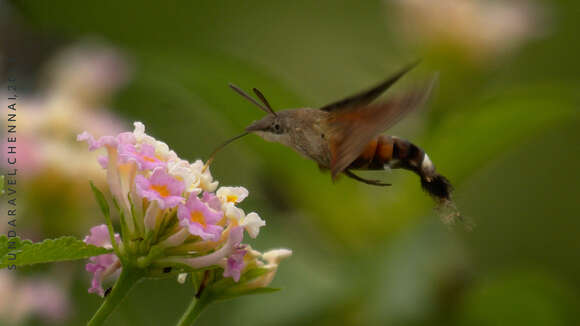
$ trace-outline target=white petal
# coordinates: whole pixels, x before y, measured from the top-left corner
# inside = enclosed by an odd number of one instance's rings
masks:
[[[185,283],[188,275],[187,273],[179,273],[177,279],[178,283],[183,284]]]
[[[201,160],[197,160],[191,164],[191,168],[195,173],[199,174],[200,182],[200,186],[204,191],[209,192],[213,192],[217,189],[219,182],[213,180],[213,178],[208,167],[204,172],[203,170],[204,164]]]
[[[220,200],[224,203],[229,202],[238,203],[242,201],[247,197],[249,193],[247,189],[243,187],[221,187],[217,190],[216,194]]]
[[[213,178],[212,180],[211,174],[208,178],[206,175],[202,175],[201,179],[200,186],[204,191],[209,192],[214,192],[218,186],[219,184],[219,182],[218,181],[214,181],[212,182]]]
[[[260,228],[266,225],[266,222],[260,218],[260,217],[257,213],[253,212],[251,212],[251,213],[244,217],[241,221],[240,225],[244,227],[248,233],[252,238],[256,238],[259,234]]]
[[[199,189],[200,181],[200,175],[196,171],[192,169],[189,163],[184,160],[179,159],[175,160],[170,160],[168,163],[168,170],[169,174],[181,180],[185,183],[186,191],[192,193],[192,192],[197,193],[201,192],[201,189]]]
[[[291,256],[292,254],[292,250],[283,248],[279,249],[274,249],[267,252],[262,255],[262,258],[266,260],[269,264],[273,264],[278,265],[282,260],[287,258]]]
[[[140,142],[143,138],[145,135],[145,127],[143,123],[138,121],[137,121],[135,122],[134,123],[134,129],[133,133],[137,141]]]
[[[223,210],[225,212],[225,216],[229,219],[232,219],[238,221],[243,220],[241,219],[245,217],[245,212],[241,209],[235,206],[231,203],[227,203],[229,204],[224,205]]]

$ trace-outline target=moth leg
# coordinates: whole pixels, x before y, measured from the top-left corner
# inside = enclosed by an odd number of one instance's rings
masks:
[[[384,183],[378,180],[371,180],[363,178],[355,174],[349,170],[344,170],[343,173],[349,177],[355,180],[362,182],[366,184],[377,186],[390,186],[392,185],[388,183]]]

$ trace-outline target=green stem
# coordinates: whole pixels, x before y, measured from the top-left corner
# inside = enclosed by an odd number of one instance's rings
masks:
[[[196,319],[207,306],[210,302],[202,296],[201,298],[197,298],[194,296],[190,304],[187,309],[182,316],[176,326],[189,326],[193,325]]]
[[[142,277],[142,271],[137,269],[123,268],[120,276],[113,288],[110,294],[106,296],[105,300],[87,324],[87,326],[95,326],[102,325],[113,311],[116,307],[117,308],[129,291]]]

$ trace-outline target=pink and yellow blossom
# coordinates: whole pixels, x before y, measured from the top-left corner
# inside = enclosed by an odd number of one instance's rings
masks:
[[[212,208],[209,203],[203,201],[195,194],[191,194],[186,203],[179,206],[178,209],[178,217],[180,221],[180,225],[188,229],[191,235],[198,236],[204,240],[208,240],[215,241],[219,240],[223,227],[216,224],[223,218],[223,213],[219,210]]]
[[[128,228],[122,238],[135,239],[126,247],[122,247],[117,234],[116,239],[127,255],[135,254],[130,250],[138,250],[141,256],[145,245],[154,246],[158,249],[136,259],[142,269],[152,264],[157,266],[178,265],[187,267],[189,271],[203,269],[218,269],[222,276],[238,282],[246,271],[266,265],[260,260],[261,254],[242,242],[245,231],[252,238],[256,238],[265,223],[255,211],[247,214],[238,206],[250,193],[245,187],[218,187],[218,182],[213,179],[209,169],[199,160],[192,163],[182,159],[164,143],[146,134],[144,124],[135,121],[133,132],[125,132],[115,136],[106,136],[96,139],[86,132],[79,135],[78,140],[87,142],[91,151],[106,149],[106,154],[98,159],[99,164],[106,169],[110,193],[121,211],[122,221]],[[121,269],[121,261],[115,253],[92,257],[86,268],[93,276],[89,292],[103,295],[102,279]],[[107,248],[112,248],[107,227],[102,225],[93,228],[84,242]]]
[[[135,145],[128,143],[119,147],[119,156],[122,162],[132,161],[135,162],[140,170],[154,170],[157,168],[161,168],[165,167],[167,163],[158,157],[156,156],[155,149],[152,145],[148,144],[142,144],[138,150]]]
[[[93,257],[90,258],[90,262],[86,266],[87,271],[93,274],[91,285],[89,289],[89,293],[96,293],[101,296],[104,296],[104,291],[102,284],[104,278],[116,272],[121,266],[117,256],[112,253],[110,254],[105,254]],[[91,228],[90,233],[84,240],[85,243],[109,249],[113,248],[107,226],[103,224]],[[115,234],[115,238],[118,243],[120,239],[118,234]]]
[[[225,265],[224,270],[223,277],[232,277],[234,281],[238,282],[241,276],[242,270],[244,267],[244,257],[247,251],[243,246],[237,246],[234,250],[230,256],[228,257]]]
[[[136,176],[135,181],[137,194],[142,198],[148,199],[150,201],[156,201],[160,208],[162,209],[175,207],[184,201],[182,194],[185,187],[182,181],[175,179],[165,172],[163,168],[158,168],[153,173],[150,178],[148,178],[140,174]]]

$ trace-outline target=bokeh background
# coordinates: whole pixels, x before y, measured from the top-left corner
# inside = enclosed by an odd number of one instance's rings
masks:
[[[399,92],[439,71],[439,83],[429,103],[387,133],[405,137],[425,148],[440,171],[456,184],[455,199],[460,210],[477,225],[471,232],[442,224],[431,200],[421,191],[417,177],[404,171],[364,174],[392,182],[390,189],[372,187],[343,178],[334,184],[317,167],[286,148],[248,136],[219,153],[211,172],[224,185],[244,185],[252,192],[243,207],[260,212],[268,225],[251,245],[261,250],[280,245],[294,249],[294,256],[280,268],[273,285],[284,289],[275,294],[247,297],[214,305],[201,316],[198,325],[578,325],[580,317],[580,127],[580,22],[578,1],[395,0],[373,1],[110,1],[0,1],[0,76],[15,72],[19,87],[19,146],[21,158],[19,235],[35,240],[69,234],[83,237],[100,218],[88,189],[88,178],[102,183],[102,172],[85,146],[74,143],[75,135],[85,129],[101,135],[131,129],[131,121],[143,121],[152,135],[166,142],[185,159],[207,158],[213,148],[264,114],[226,87],[230,81],[246,89],[260,87],[275,109],[323,105],[366,88],[413,60],[422,59],[422,64],[391,91]],[[15,273],[0,270],[0,325],[83,325],[97,308],[101,299],[87,293],[89,279],[82,262],[21,268]],[[171,280],[141,283],[113,315],[108,325],[170,325],[176,321],[191,299],[191,289]]]

